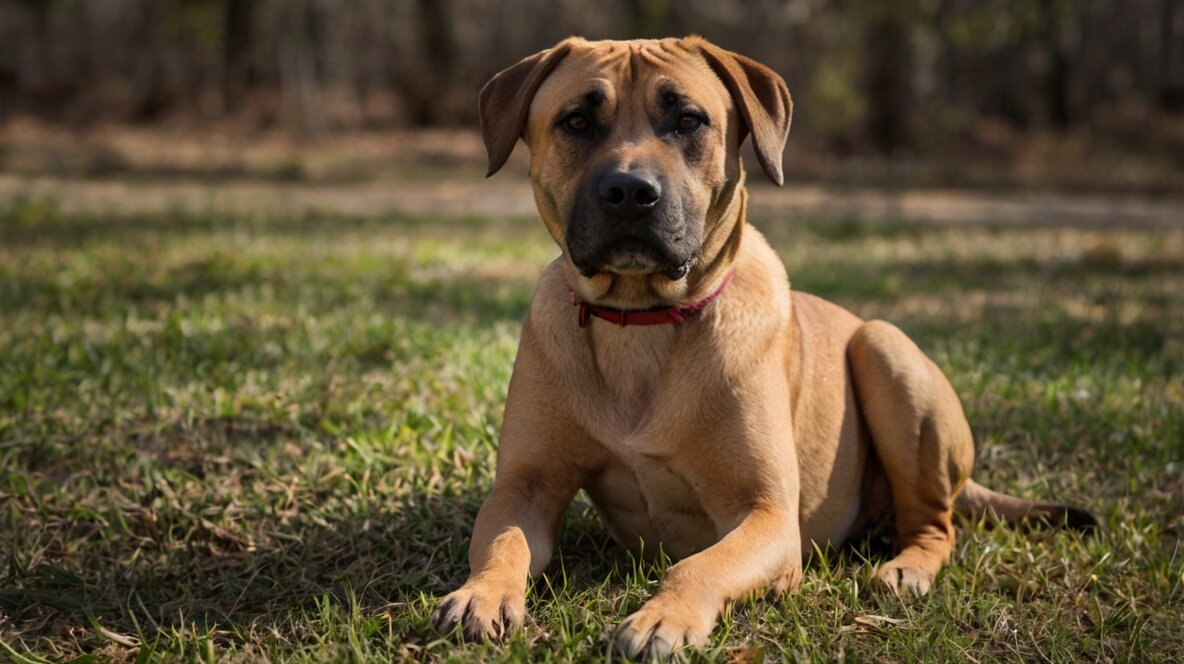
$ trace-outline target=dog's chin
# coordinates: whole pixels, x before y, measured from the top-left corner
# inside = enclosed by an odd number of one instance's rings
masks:
[[[669,263],[661,263],[645,260],[633,260],[617,261],[604,266],[600,272],[612,275],[630,277],[648,277],[661,276],[672,282],[680,281],[688,275],[694,263],[693,258],[680,265],[671,267]]]
[[[581,272],[586,278],[602,273],[619,276],[634,277],[644,277],[662,275],[673,281],[681,280],[688,274],[694,262],[693,258],[683,261],[669,257],[659,249],[646,242],[630,238],[617,243],[605,254],[605,258],[593,267],[581,268]]]
[[[601,271],[621,276],[647,276],[662,271],[660,264],[647,256],[639,254],[628,254],[615,257],[602,266]]]

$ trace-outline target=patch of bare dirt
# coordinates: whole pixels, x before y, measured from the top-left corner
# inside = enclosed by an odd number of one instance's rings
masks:
[[[65,211],[103,214],[181,211],[192,213],[294,214],[313,210],[330,214],[357,215],[412,214],[416,215],[533,216],[534,202],[526,177],[526,150],[519,148],[505,171],[489,181],[484,178],[484,151],[479,135],[473,130],[392,131],[341,134],[304,142],[284,133],[236,133],[232,131],[102,126],[84,131],[62,129],[27,119],[0,124],[0,204],[10,205],[19,200],[48,201]],[[1184,225],[1184,194],[1152,196],[1133,193],[1068,193],[1028,189],[1002,190],[878,187],[840,180],[791,182],[781,189],[766,184],[754,164],[750,171],[752,213],[763,220],[821,219],[900,220],[957,224],[1178,227]]]

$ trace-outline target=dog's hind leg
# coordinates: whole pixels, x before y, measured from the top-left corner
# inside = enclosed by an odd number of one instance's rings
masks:
[[[891,488],[897,531],[898,556],[877,568],[875,580],[891,591],[926,594],[939,571],[948,561],[956,540],[952,520],[955,498],[968,479],[973,461],[973,437],[956,394],[943,374],[902,331],[886,322],[870,321],[857,330],[848,347],[848,356],[860,405]]]

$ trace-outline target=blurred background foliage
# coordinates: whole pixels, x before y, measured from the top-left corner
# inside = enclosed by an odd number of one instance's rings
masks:
[[[1108,160],[1114,153],[1147,155],[1154,169],[1184,169],[1184,0],[685,0],[555,0],[544,3],[519,0],[0,0],[0,118],[29,115],[75,127],[106,121],[144,123],[187,120],[200,127],[218,121],[248,129],[280,129],[307,136],[346,130],[473,126],[478,88],[496,71],[573,33],[592,38],[656,37],[697,33],[769,64],[785,77],[796,100],[794,145],[840,158],[853,156],[1019,158],[1017,151],[1050,142],[1084,144],[1053,159]]]

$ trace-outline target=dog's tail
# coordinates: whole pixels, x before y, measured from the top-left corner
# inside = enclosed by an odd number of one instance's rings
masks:
[[[955,508],[959,513],[976,519],[988,515],[1020,526],[1043,524],[1063,527],[1088,533],[1096,531],[1099,525],[1097,519],[1089,512],[1081,508],[1053,503],[1032,501],[996,492],[969,479],[955,501]]]

